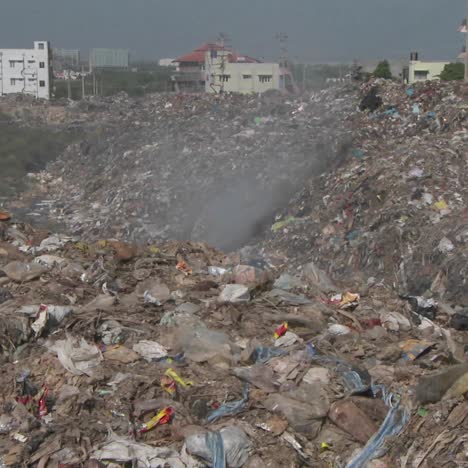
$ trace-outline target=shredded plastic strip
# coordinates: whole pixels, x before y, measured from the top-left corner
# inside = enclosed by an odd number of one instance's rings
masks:
[[[208,448],[212,453],[212,460],[213,468],[226,468],[226,460],[224,447],[224,443],[220,431],[214,432],[207,432],[205,436],[206,443]]]
[[[386,453],[387,449],[386,444],[386,438],[397,435],[404,429],[410,418],[410,413],[406,407],[402,406],[398,401],[393,407],[391,407],[384,421],[377,432],[369,440],[361,452],[346,465],[346,468],[361,468],[369,461],[382,456]]]
[[[335,357],[319,355],[314,345],[310,343],[306,346],[306,350],[311,360],[313,360],[324,363],[332,363],[336,365],[336,370],[341,374],[345,387],[353,392],[366,390],[370,388],[375,399],[380,395],[389,410],[384,421],[377,432],[371,437],[361,452],[348,462],[345,468],[362,468],[369,461],[384,455],[388,449],[386,446],[386,441],[388,437],[398,435],[406,426],[410,418],[410,410],[401,404],[400,396],[387,390],[385,386],[381,384],[372,384],[367,386],[362,377],[352,365]]]

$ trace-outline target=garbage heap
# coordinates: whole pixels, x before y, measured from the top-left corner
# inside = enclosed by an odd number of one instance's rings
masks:
[[[69,231],[92,241],[103,237],[116,237],[139,242],[154,239],[185,239],[200,240],[221,248],[231,250],[245,244],[268,224],[276,211],[285,205],[306,179],[330,166],[351,136],[344,122],[353,113],[356,99],[354,89],[345,87],[322,91],[289,101],[283,94],[271,93],[258,97],[235,95],[154,95],[142,102],[128,100],[102,104],[106,110],[99,111],[107,123],[101,134],[69,147],[63,156],[44,173],[36,175],[41,190],[46,192],[47,207],[52,206],[52,218],[65,224]],[[117,114],[114,122],[106,113]]]
[[[400,299],[386,282],[361,283],[358,289],[332,279],[314,263],[303,264],[299,274],[282,272],[259,258],[224,254],[201,243],[169,241],[139,245],[106,239],[92,243],[35,229],[10,219],[10,214],[0,211],[0,369],[3,384],[0,399],[0,466],[69,467],[133,466],[140,467],[329,467],[461,466],[467,463],[468,368],[466,352],[467,313],[420,297]]]
[[[362,104],[369,104],[368,95],[377,86],[377,96],[381,101],[378,108],[372,112],[364,107],[364,112],[357,112],[347,121],[353,133],[353,142],[339,164],[331,170],[309,180],[271,226],[264,246],[278,261],[299,266],[309,261],[315,261],[334,278],[349,282],[356,281],[378,283],[384,281],[388,287],[393,287],[402,295],[436,297],[460,307],[468,303],[468,188],[466,182],[468,175],[468,109],[467,88],[461,83],[421,83],[409,88],[397,83],[378,81],[361,89]]]

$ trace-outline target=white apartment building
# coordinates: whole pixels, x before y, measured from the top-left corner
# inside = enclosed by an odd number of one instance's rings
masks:
[[[278,63],[274,63],[242,62],[241,57],[237,62],[233,63],[229,61],[229,51],[216,51],[215,53],[211,52],[206,52],[205,59],[205,74],[206,74],[205,87],[206,93],[231,92],[247,94],[252,93],[262,93],[274,89],[284,89],[286,85],[286,79],[288,72],[282,69]]]
[[[33,49],[0,49],[0,96],[17,93],[31,95],[43,99],[50,99],[51,95],[52,77],[51,57],[50,44],[46,41],[35,41]]]

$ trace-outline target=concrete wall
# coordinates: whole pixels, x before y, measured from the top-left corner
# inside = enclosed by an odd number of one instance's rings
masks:
[[[416,82],[421,81],[434,80],[438,80],[440,74],[444,68],[449,62],[431,62],[413,61],[409,61],[409,77],[408,79],[410,84]]]
[[[206,92],[211,93],[218,92],[222,89],[224,92],[251,93],[262,93],[272,89],[280,89],[284,88],[284,77],[278,63],[229,63],[225,52],[218,51],[217,58],[212,58],[210,52],[206,53],[205,70],[206,77],[205,88]]]
[[[0,49],[0,95],[19,93],[32,95],[38,98],[46,99],[50,99],[51,95],[51,59],[50,46],[47,41],[35,41],[33,49]]]

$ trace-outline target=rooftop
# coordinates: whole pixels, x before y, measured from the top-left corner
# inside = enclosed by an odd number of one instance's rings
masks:
[[[260,61],[254,58],[245,55],[241,55],[227,47],[214,43],[205,43],[195,49],[190,53],[181,56],[175,59],[174,62],[183,63],[197,63],[201,64],[205,62],[205,56],[206,52],[211,51],[225,51],[229,52],[228,58],[229,62],[234,63],[259,63]]]

